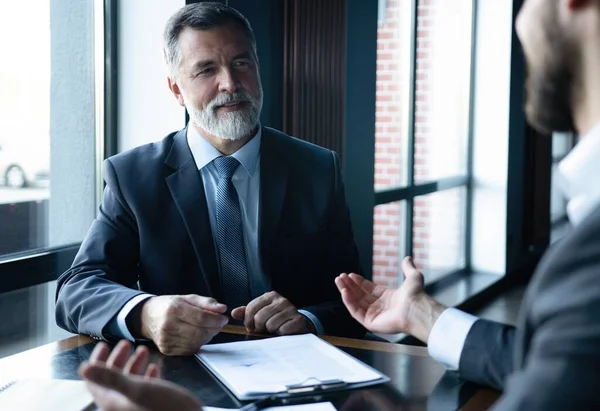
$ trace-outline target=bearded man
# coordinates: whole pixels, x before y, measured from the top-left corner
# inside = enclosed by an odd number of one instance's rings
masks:
[[[459,374],[462,378],[502,390],[503,394],[493,410],[600,410],[599,374],[600,360],[600,187],[597,181],[600,168],[600,0],[524,0],[515,26],[526,57],[528,73],[526,114],[530,123],[542,132],[577,132],[582,140],[559,165],[559,175],[568,200],[567,213],[574,230],[550,248],[538,266],[522,302],[517,327],[480,319],[456,309],[444,306],[425,293],[422,276],[410,258],[404,259],[403,270],[406,278],[400,287],[394,290],[376,285],[358,275],[341,275],[336,280],[344,301],[354,317],[370,331],[388,333],[407,332],[427,343],[431,356]]]
[[[360,270],[337,154],[261,125],[262,92],[254,34],[247,20],[236,10],[219,3],[202,2],[183,7],[169,19],[164,32],[164,51],[170,90],[191,117],[187,127],[165,137],[162,141],[145,145],[107,159],[104,163],[105,188],[101,207],[70,269],[58,279],[56,321],[63,329],[105,340],[152,340],[164,355],[194,354],[231,320],[244,324],[248,330],[282,335],[311,332],[357,337],[365,331],[348,313],[333,282],[338,273]]]

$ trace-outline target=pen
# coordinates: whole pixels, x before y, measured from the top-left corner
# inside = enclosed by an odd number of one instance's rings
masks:
[[[275,402],[273,398],[272,397],[268,397],[256,401],[246,405],[238,410],[239,411],[254,411],[258,410],[263,409],[271,405]]]
[[[307,395],[303,396],[298,396],[284,397],[272,396],[260,399],[256,401],[246,405],[237,411],[255,411],[264,409],[271,406],[292,405],[311,403],[323,400],[323,397],[319,395],[312,395],[308,396]]]

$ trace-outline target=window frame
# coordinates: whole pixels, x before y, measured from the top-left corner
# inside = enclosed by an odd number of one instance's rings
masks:
[[[426,291],[445,304],[472,310],[513,285],[527,281],[548,244],[543,242],[532,243],[533,239],[525,229],[526,218],[539,206],[524,189],[527,184],[545,184],[549,178],[549,171],[532,174],[526,165],[530,152],[530,128],[526,121],[524,110],[524,89],[526,77],[525,59],[514,28],[515,21],[524,0],[513,0],[511,14],[513,27],[511,31],[508,130],[508,157],[506,195],[506,217],[505,270],[501,273],[490,273],[473,270],[470,252],[473,244],[473,195],[475,182],[473,177],[474,99],[471,95],[468,143],[467,183],[458,179],[454,182],[467,187],[466,233],[465,246],[466,253],[465,268],[451,272],[426,286]],[[347,32],[346,43],[345,161],[343,174],[346,184],[346,198],[351,214],[353,229],[362,264],[365,277],[372,279],[373,260],[374,206],[384,204],[430,191],[434,192],[455,186],[452,180],[427,182],[407,189],[399,187],[386,189],[377,194],[374,189],[376,84],[377,36],[379,2],[364,2],[360,0],[347,0],[347,26],[354,29]],[[475,76],[477,36],[472,41],[471,76]],[[478,23],[478,8],[473,8],[473,26]],[[373,64],[354,64],[358,60],[373,61]],[[471,86],[471,93],[476,93],[475,87]],[[416,4],[413,3],[413,22]],[[433,183],[438,187],[426,186]]]
[[[117,153],[117,115],[118,111],[117,56],[118,37],[117,28],[118,21],[117,8],[117,0],[94,0],[94,54],[96,117],[96,133],[95,137],[96,157],[94,167],[96,175],[97,206],[99,204],[103,189],[101,170],[103,160]],[[70,267],[79,248],[82,243],[72,243],[63,246],[29,250],[0,256],[0,270],[2,277],[0,284],[0,294],[56,280],[60,275]]]
[[[472,240],[471,228],[472,220],[473,174],[474,99],[475,89],[477,33],[478,27],[478,0],[471,0],[471,30],[469,88],[469,96],[467,140],[467,156],[466,173],[462,175],[456,175],[418,183],[415,182],[415,169],[414,165],[415,149],[415,135],[416,113],[418,33],[418,14],[419,0],[411,0],[411,9],[410,82],[407,169],[407,185],[398,186],[374,191],[375,198],[374,205],[377,206],[402,201],[406,202],[406,213],[404,217],[405,239],[404,255],[413,255],[414,249],[413,241],[414,219],[414,200],[418,197],[455,188],[465,187],[466,191],[465,203],[465,234],[463,256],[466,265],[439,276],[433,283],[441,281],[445,282],[450,278],[471,270],[471,261],[470,252]]]

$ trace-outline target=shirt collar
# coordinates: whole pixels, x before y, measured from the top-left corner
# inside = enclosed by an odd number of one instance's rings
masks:
[[[190,124],[187,130],[187,139],[192,155],[199,171],[218,157],[224,156],[222,153],[204,138],[200,134],[195,127]],[[259,158],[262,133],[262,128],[259,123],[257,132],[252,139],[232,155],[232,157],[236,158],[245,169],[251,177],[255,170]]]
[[[597,179],[600,174],[600,124],[598,124],[585,136],[584,136],[572,151],[559,163],[557,179],[558,184],[568,201],[567,206],[567,214],[572,224],[577,225],[587,217],[596,207],[600,206],[600,185]]]

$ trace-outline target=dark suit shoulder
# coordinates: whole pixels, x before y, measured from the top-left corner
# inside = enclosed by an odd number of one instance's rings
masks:
[[[162,166],[175,141],[175,136],[184,130],[180,130],[169,134],[161,140],[156,142],[145,144],[112,156],[108,159],[118,173],[135,173],[146,172],[149,168]]]
[[[180,141],[185,138],[185,129],[170,134],[160,141],[143,145],[113,156],[106,160],[103,169],[103,175],[107,185],[122,203],[128,204],[134,215],[140,210],[150,210],[159,202],[164,200],[168,189],[164,179],[173,172],[173,168],[166,165],[165,161],[173,151],[189,151],[186,141]],[[174,150],[175,146],[180,146],[178,150]],[[191,154],[187,155],[191,158]]]
[[[532,298],[533,304],[532,313],[534,320],[544,320],[548,315],[552,315],[562,310],[566,311],[590,304],[596,304],[596,308],[600,308],[600,206],[564,238],[550,249],[539,265],[536,274],[532,280],[528,293]]]

